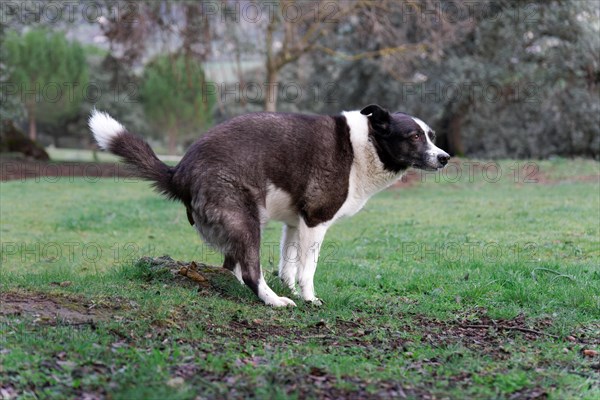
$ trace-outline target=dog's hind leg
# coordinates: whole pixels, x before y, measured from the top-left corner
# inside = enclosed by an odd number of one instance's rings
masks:
[[[256,221],[241,214],[234,224],[228,227],[223,227],[227,230],[229,237],[229,250],[228,255],[231,257],[228,259],[229,265],[234,262],[241,272],[241,277],[243,281],[265,304],[276,307],[282,307],[290,305],[295,306],[295,303],[290,299],[278,296],[268,285],[261,270],[259,253],[260,249],[260,223],[257,218]]]
[[[235,261],[234,257],[225,254],[223,267],[227,269],[232,272],[232,273],[243,286],[244,282],[242,277],[241,268],[240,264]]]
[[[296,287],[296,276],[300,259],[298,228],[287,225],[284,224],[280,248],[279,277],[284,284],[289,287],[294,294],[298,295]]]

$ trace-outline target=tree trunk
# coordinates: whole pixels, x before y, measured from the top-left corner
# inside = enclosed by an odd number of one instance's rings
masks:
[[[465,152],[462,136],[462,132],[463,118],[468,112],[471,106],[471,102],[469,101],[459,105],[458,107],[452,107],[451,105],[447,105],[440,122],[440,139],[439,143],[445,150],[449,152],[451,156],[464,156]]]
[[[168,149],[169,155],[174,155],[176,154],[177,146],[177,129],[174,127],[170,127],[168,130]]]
[[[277,19],[273,18],[269,23],[267,27],[266,38],[266,85],[264,95],[265,107],[265,111],[270,112],[275,112],[276,110],[278,88],[277,87],[278,69],[277,62],[275,58],[273,37],[273,33],[278,23]]]
[[[265,111],[270,112],[275,112],[277,107],[278,88],[278,84],[277,80],[278,76],[278,71],[274,68],[268,65],[267,68],[267,79],[265,91]]]
[[[29,126],[29,137],[32,141],[36,141],[37,139],[37,130],[35,118],[35,108],[34,104],[30,104],[26,107],[27,109],[28,118]]]
[[[242,69],[240,45],[239,40],[237,33],[234,34],[235,46],[235,50],[236,70],[241,92],[244,93],[245,91],[246,83],[245,85],[244,74],[243,69]],[[247,100],[245,95],[241,95],[241,106],[245,109],[247,104]]]
[[[451,153],[456,156],[464,156],[464,148],[462,140],[462,127],[463,113],[455,114],[450,118],[448,126],[448,139],[449,149]]]

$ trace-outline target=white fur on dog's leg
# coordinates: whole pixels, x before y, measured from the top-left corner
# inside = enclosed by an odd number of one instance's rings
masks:
[[[245,285],[245,283],[243,280],[242,276],[241,267],[239,263],[236,263],[236,264],[232,272],[238,281],[243,285]]]
[[[316,271],[320,249],[325,235],[329,226],[323,224],[310,228],[302,220],[299,226],[299,234],[301,254],[301,261],[297,273],[297,279],[301,294],[303,300],[316,304],[323,303],[315,296],[314,283],[314,276]]]
[[[296,276],[298,268],[298,264],[300,261],[299,246],[298,229],[284,224],[280,246],[279,277],[282,282],[291,290],[294,295],[298,294],[296,287]]]
[[[261,274],[258,287],[258,295],[261,300],[267,305],[275,307],[296,306],[296,304],[290,299],[285,297],[281,297],[276,294],[268,285]]]

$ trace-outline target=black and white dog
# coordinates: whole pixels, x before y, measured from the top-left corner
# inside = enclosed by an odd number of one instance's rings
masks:
[[[284,113],[255,113],[236,117],[211,129],[192,145],[177,166],[171,167],[160,161],[148,144],[105,113],[94,111],[89,120],[89,126],[100,147],[122,157],[125,162],[135,167],[140,177],[154,182],[156,189],[170,198],[181,201],[186,207],[189,221],[206,241],[224,253],[224,267],[230,270],[266,304],[277,307],[295,305],[291,299],[279,296],[267,285],[261,270],[259,255],[262,226],[270,219],[284,222],[279,269],[279,277],[294,293],[306,301],[321,303],[315,295],[313,280],[317,265],[319,248],[329,227],[339,218],[357,213],[371,196],[393,183],[410,167],[428,170],[443,168],[451,157],[433,144],[434,132],[422,121],[403,113],[391,113],[377,105],[370,105],[359,111],[344,112],[336,116],[320,116]]]

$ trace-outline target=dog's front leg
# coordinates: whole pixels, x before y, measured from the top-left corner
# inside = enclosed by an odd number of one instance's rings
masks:
[[[298,267],[300,263],[300,256],[298,228],[284,224],[281,242],[281,251],[279,265],[279,277],[284,284],[289,287],[294,295],[298,295],[298,292],[296,288],[296,278]]]
[[[315,227],[308,227],[302,220],[298,228],[300,255],[301,255],[296,277],[300,290],[300,294],[303,299],[321,305],[321,301],[316,297],[314,287],[314,276],[316,271],[320,249],[327,230],[328,226],[322,224]]]

